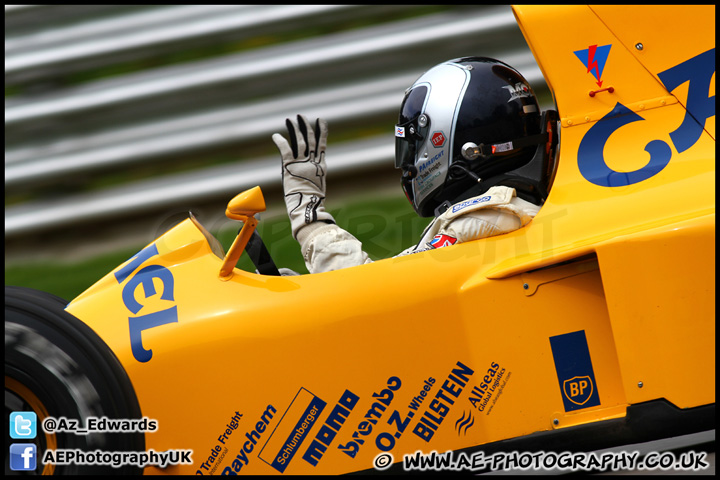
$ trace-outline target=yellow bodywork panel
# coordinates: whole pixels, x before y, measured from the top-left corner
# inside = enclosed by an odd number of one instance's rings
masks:
[[[314,453],[315,465],[299,458],[290,463],[286,473],[333,473],[372,468],[374,457],[382,450],[411,453],[419,450],[460,449],[587,421],[622,416],[627,405],[597,262],[583,261],[579,271],[565,267],[471,284],[465,281],[486,261],[471,244],[422,254],[413,259],[389,259],[353,269],[296,277],[267,277],[237,270],[232,279],[223,283],[216,274],[221,262],[211,251],[194,225],[188,220],[164,236],[152,261],[153,295],[133,280],[142,270],[119,283],[115,274],[105,279],[107,286],[75,301],[68,309],[81,318],[100,318],[93,310],[101,302],[106,313],[93,326],[118,355],[134,384],[143,411],[158,421],[159,431],[147,435],[147,447],[160,451],[175,448],[193,449],[197,459],[206,461],[216,446],[229,457],[215,473],[232,466],[232,458],[263,448],[258,459],[240,467],[241,472],[276,473],[271,464],[280,457],[308,406],[327,404],[315,415],[319,426],[339,403],[348,415],[336,418],[331,448]],[[591,361],[597,404],[588,411],[565,411],[550,338],[580,331]],[[138,345],[128,331],[128,316],[149,321]],[[410,295],[396,288],[416,280],[418,265],[430,281],[417,282]],[[151,321],[153,314],[176,309],[176,321]],[[165,473],[195,473],[201,465],[169,467]],[[313,443],[317,428],[296,455],[300,458]],[[270,420],[264,433],[255,429],[263,416]],[[135,317],[125,304],[144,304]],[[523,286],[527,283],[538,283],[531,296]],[[241,426],[226,428],[241,413]],[[161,273],[164,267],[172,272],[172,282]]]
[[[622,417],[632,405],[662,398],[683,410],[715,403],[715,274],[714,7],[514,6],[521,28],[553,92],[562,123],[557,171],[547,202],[528,226],[512,233],[323,274],[276,277],[235,270],[230,278],[219,279],[223,251],[195,219],[182,222],[73,301],[66,309],[92,327],[113,350],[130,377],[144,415],[158,420],[159,430],[145,435],[148,450],[193,449],[193,464],[146,469],[147,473],[251,473],[324,474],[371,470],[378,454],[391,454],[397,463],[405,453],[458,450],[546,431]],[[663,35],[658,20],[665,19],[671,34]]]
[[[513,10],[554,94],[563,124],[561,139],[561,165],[545,212],[553,201],[569,209],[592,205],[587,211],[566,211],[578,233],[590,243],[598,256],[628,402],[637,403],[662,396],[682,408],[714,402],[715,376],[714,276],[715,242],[715,124],[714,105],[715,83],[714,53],[715,41],[715,6],[571,6],[558,7],[518,6]],[[588,156],[595,165],[595,170],[608,175],[588,186]],[[547,42],[547,31],[563,32],[561,37]],[[613,92],[588,93],[612,86]],[[603,131],[600,123],[615,124]],[[588,58],[594,45],[594,62]],[[678,386],[676,378],[686,379]]]
[[[715,320],[713,315],[715,291],[714,265],[715,261],[714,216],[679,222],[669,231],[660,232],[653,230],[599,246],[597,250],[603,266],[603,281],[625,388],[630,403],[637,403],[663,397],[683,409],[715,401]],[[662,240],[657,240],[660,233]]]

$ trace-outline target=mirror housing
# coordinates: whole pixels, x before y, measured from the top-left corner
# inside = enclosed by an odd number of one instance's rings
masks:
[[[266,210],[263,194],[259,186],[256,186],[237,195],[229,202],[226,211],[226,216],[231,219],[243,221],[247,218]]]
[[[229,219],[243,221],[243,226],[234,241],[223,261],[219,274],[221,280],[226,281],[232,278],[234,269],[258,223],[253,215],[266,210],[264,198],[260,187],[256,186],[237,195],[229,202],[226,211],[226,215]]]

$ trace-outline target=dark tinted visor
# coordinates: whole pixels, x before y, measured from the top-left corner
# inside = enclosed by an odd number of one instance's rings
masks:
[[[422,85],[415,88],[408,93],[403,100],[401,107],[398,123],[400,125],[417,118],[422,111],[428,91],[427,86]]]
[[[400,125],[396,125],[395,130],[395,167],[400,168],[404,165],[413,164],[416,152],[416,141],[414,136],[410,134],[409,129],[411,122],[407,122],[406,124]]]
[[[423,85],[415,88],[408,93],[403,100],[400,111],[398,123],[395,127],[395,167],[399,169],[402,165],[414,163],[415,155],[417,148],[417,141],[422,140],[417,123],[417,118],[422,112],[426,97],[428,93],[428,87]]]

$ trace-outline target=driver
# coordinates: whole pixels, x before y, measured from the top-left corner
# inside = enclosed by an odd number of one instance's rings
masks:
[[[395,131],[395,167],[402,171],[401,185],[413,208],[422,217],[435,217],[424,231],[419,242],[399,254],[404,255],[511,232],[528,224],[535,215],[546,198],[554,170],[557,113],[549,110],[541,115],[535,94],[521,74],[505,63],[485,57],[469,57],[451,60],[437,65],[421,75],[405,93]],[[334,219],[324,208],[326,167],[325,156],[328,130],[327,121],[318,118],[313,124],[304,116],[298,114],[297,119],[287,119],[288,140],[276,132],[272,138],[281,153],[284,195],[293,236],[298,241],[309,273],[318,273],[364,264],[372,261],[362,249],[362,244],[353,235],[337,226]]]

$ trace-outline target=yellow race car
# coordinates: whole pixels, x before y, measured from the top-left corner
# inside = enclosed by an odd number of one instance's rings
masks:
[[[402,469],[404,456],[418,453],[583,452],[715,429],[715,39],[714,6],[514,6],[516,18],[554,96],[560,138],[552,185],[544,205],[529,225],[512,233],[326,273],[286,276],[244,271],[234,267],[245,250],[260,264],[268,264],[254,230],[265,202],[258,187],[231,199],[226,214],[244,225],[228,253],[193,216],[170,230],[69,303],[34,290],[5,287],[5,368],[6,412],[30,412],[36,417],[38,473],[253,474],[329,474]]]

